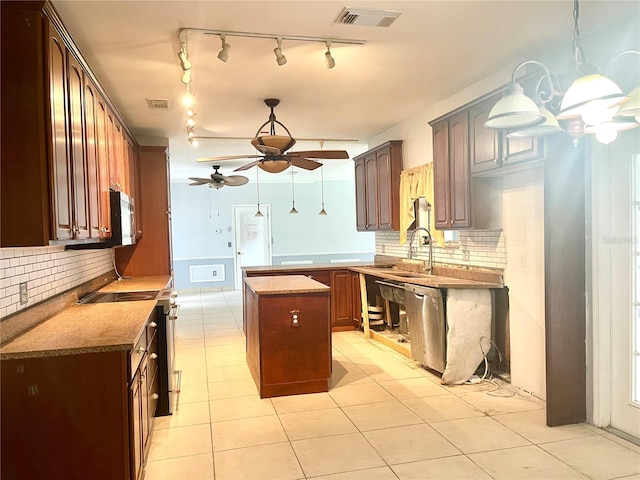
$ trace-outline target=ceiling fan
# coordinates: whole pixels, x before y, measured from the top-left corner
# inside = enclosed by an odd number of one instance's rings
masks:
[[[220,166],[216,165],[212,167],[214,169],[214,173],[210,175],[210,178],[205,178],[189,177],[189,180],[195,182],[188,185],[192,186],[207,185],[211,188],[219,189],[226,185],[229,186],[240,186],[248,183],[248,178],[243,176],[237,175],[225,176],[219,173]]]
[[[251,143],[263,155],[240,155],[197,159],[198,162],[214,162],[244,158],[251,159],[259,159],[233,170],[238,171],[246,170],[256,166],[269,173],[280,173],[292,165],[307,170],[314,170],[323,164],[312,159],[349,159],[348,153],[343,150],[319,150],[290,152],[286,153],[296,142],[285,125],[277,120],[273,109],[280,103],[279,99],[264,99],[265,104],[271,109],[269,120],[259,127]],[[277,135],[275,130],[276,124],[283,128],[287,135]],[[263,128],[269,124],[269,135],[260,135]]]

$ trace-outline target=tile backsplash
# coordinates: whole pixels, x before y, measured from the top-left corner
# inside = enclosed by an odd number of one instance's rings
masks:
[[[49,246],[45,247],[13,248],[0,248],[0,319],[75,287],[113,270],[112,249],[86,250],[64,250],[64,246]],[[19,284],[27,282],[28,300],[26,304],[20,304]]]
[[[459,242],[443,248],[434,244],[433,251],[433,263],[442,264],[464,265],[489,268],[504,269],[507,263],[506,240],[504,232],[500,230],[472,230],[459,232]],[[376,236],[376,254],[404,258],[408,258],[409,242],[399,245],[399,232],[393,231],[377,231]],[[412,258],[427,261],[429,249],[426,245],[415,250]],[[414,241],[414,250],[416,246],[417,241]]]

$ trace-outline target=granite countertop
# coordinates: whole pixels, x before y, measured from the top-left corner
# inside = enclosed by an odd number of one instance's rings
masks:
[[[124,278],[121,280],[117,280],[99,289],[100,292],[124,292],[145,291],[160,290],[165,289],[171,280],[171,276],[152,276],[148,277]]]
[[[361,267],[355,266],[349,268],[350,270],[381,278],[434,288],[503,288],[502,284],[478,281],[467,279],[436,275],[431,275],[392,268],[368,267]]]
[[[330,292],[330,287],[307,277],[302,275],[285,275],[281,276],[248,277],[244,280],[251,290],[259,295],[294,294]]]
[[[275,265],[257,266],[252,266],[242,267],[242,270],[246,272],[256,273],[263,272],[276,272],[280,271],[285,272],[305,271],[314,270],[328,270],[349,269],[354,266],[371,266],[378,265],[373,262],[346,262],[344,263],[314,264]]]
[[[0,347],[0,359],[5,360],[19,358],[28,358],[65,355],[95,352],[131,350],[148,318],[153,312],[156,305],[156,300],[86,304],[72,304]],[[166,288],[171,278],[168,276],[129,278],[113,282],[98,290],[102,292],[148,291]]]

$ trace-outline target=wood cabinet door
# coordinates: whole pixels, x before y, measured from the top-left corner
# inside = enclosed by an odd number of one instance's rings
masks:
[[[372,153],[364,158],[365,166],[366,201],[366,216],[367,220],[366,225],[366,230],[377,230],[379,225],[378,208],[379,204],[377,159],[375,153]]]
[[[75,239],[86,239],[90,237],[87,167],[85,156],[83,124],[83,70],[79,63],[68,51],[68,80],[69,102],[70,148],[72,167],[73,227]]]
[[[388,230],[393,229],[393,208],[392,185],[392,169],[391,150],[389,146],[376,152],[376,161],[377,193],[376,197],[377,205],[377,222],[379,230]]]
[[[500,158],[500,140],[501,134],[494,130],[486,128],[484,125],[492,108],[499,99],[499,96],[493,96],[473,106],[469,110],[469,157],[471,172],[477,172],[489,170],[500,167],[501,163]]]
[[[355,184],[356,206],[356,227],[358,231],[367,231],[367,207],[366,184],[366,180],[365,163],[364,158],[355,159]]]
[[[519,163],[538,160],[542,160],[545,155],[545,142],[544,138],[536,137],[531,137],[509,138],[505,135],[503,144],[504,146],[504,165],[506,166]]]
[[[437,124],[432,127],[433,143],[433,159],[434,181],[434,217],[436,229],[445,229],[449,228],[450,209],[449,164],[449,122],[445,120]]]
[[[50,116],[51,114],[51,136],[52,204],[53,232],[54,240],[67,240],[73,238],[72,198],[71,179],[71,165],[69,156],[67,110],[67,69],[66,48],[61,38],[51,25],[48,40]]]
[[[352,310],[351,306],[352,300],[352,290],[350,272],[346,270],[335,270],[331,272],[331,313],[332,327],[345,327],[352,328]]]
[[[143,382],[139,372],[133,379],[130,390],[129,408],[130,416],[130,447],[131,469],[131,479],[136,480],[139,478],[142,471],[143,457],[142,404]]]
[[[360,286],[360,274],[357,272],[350,272],[351,285],[352,295],[351,312],[352,318],[352,322],[355,328],[359,327],[361,321],[362,313],[362,306]]]
[[[97,118],[97,94],[96,89],[93,84],[89,79],[87,75],[84,75],[84,87],[85,137],[85,153],[87,172],[90,238],[102,238],[101,230],[100,199],[101,196],[100,187],[98,151]]]
[[[450,228],[466,228],[471,226],[470,204],[469,164],[468,149],[468,116],[466,110],[452,117],[449,121],[449,150],[450,200],[451,204],[450,211]]]
[[[111,237],[110,198],[110,186],[109,157],[107,108],[105,102],[101,97],[97,97],[96,106],[96,145],[98,169],[99,211],[100,237],[105,239]]]

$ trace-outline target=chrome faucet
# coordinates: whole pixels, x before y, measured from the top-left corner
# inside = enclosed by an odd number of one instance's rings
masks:
[[[429,255],[428,266],[424,269],[431,275],[433,268],[433,262],[432,237],[430,231],[426,228],[422,227],[418,227],[411,233],[409,245],[409,251],[408,258],[412,259],[413,252],[413,248],[412,244],[413,244],[414,237],[417,231],[422,230],[426,232],[429,243]]]

